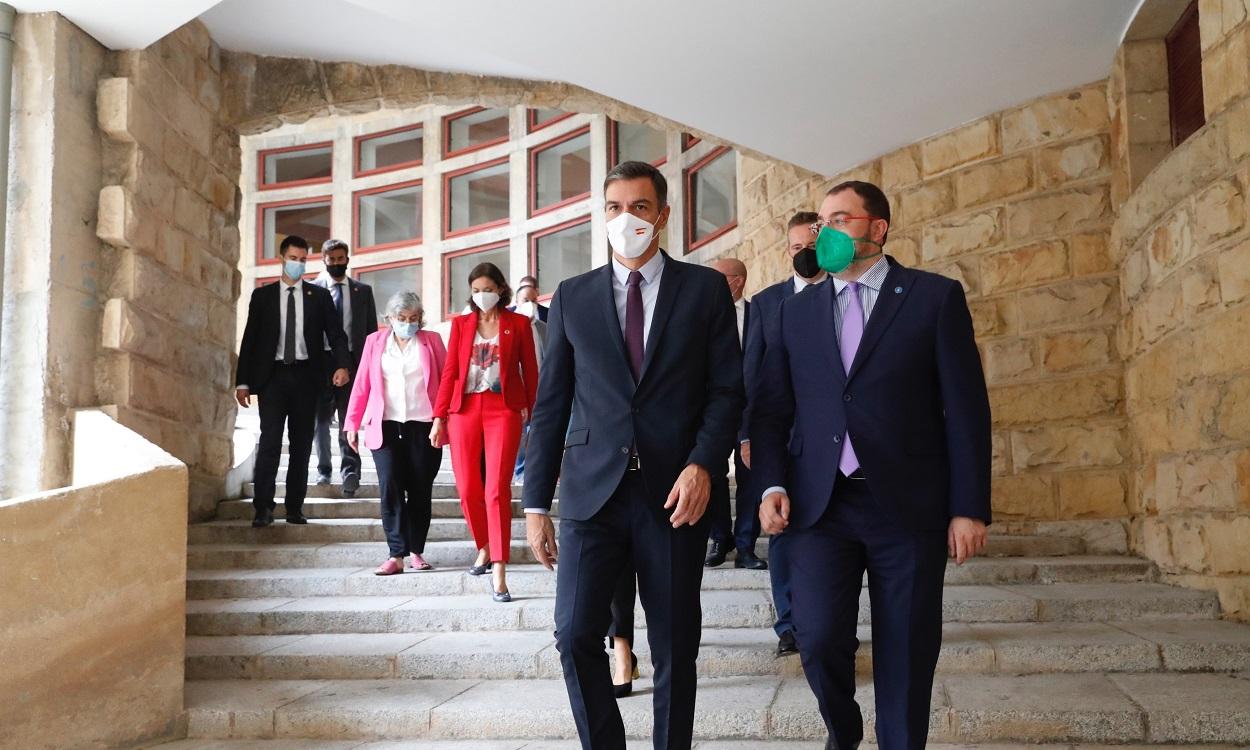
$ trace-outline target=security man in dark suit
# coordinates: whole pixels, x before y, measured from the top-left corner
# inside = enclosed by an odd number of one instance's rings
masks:
[[[349,250],[347,243],[338,239],[329,239],[323,244],[322,254],[328,277],[320,277],[315,284],[330,291],[336,310],[341,316],[351,356],[349,370],[352,380],[358,368],[366,337],[378,330],[378,318],[372,286],[347,277]],[[339,428],[337,432],[341,456],[340,471],[343,496],[353,497],[359,488],[361,463],[359,453],[351,447],[342,429],[352,385],[351,381],[340,387],[329,383],[333,373],[326,372],[327,386],[320,393],[316,415],[316,443],[318,459],[318,485],[329,485],[331,480],[332,460],[330,440],[330,423],[337,413]],[[328,340],[324,349],[330,351]]]
[[[548,317],[548,340],[531,427],[524,496],[528,540],[539,561],[550,569],[557,558],[556,536],[549,511],[558,476],[560,484],[560,548],[555,611],[556,639],[577,731],[586,750],[624,750],[626,738],[603,648],[614,592],[623,572],[632,566],[647,619],[654,673],[654,747],[689,748],[692,739],[696,692],[696,666],[701,630],[700,589],[708,527],[704,518],[712,475],[725,472],[744,404],[740,350],[733,306],[724,278],[714,270],[677,261],[659,249],[659,236],[669,217],[666,180],[651,164],[626,161],[609,172],[605,181],[605,207],[612,258],[608,265],[560,283]]]
[[[285,500],[286,522],[297,524],[308,523],[302,512],[306,489],[317,402],[326,370],[333,369],[332,384],[341,387],[349,381],[349,353],[342,323],[328,290],[302,281],[308,252],[308,242],[292,234],[281,241],[282,279],[253,291],[237,364],[236,398],[241,407],[248,408],[252,392],[258,395],[261,430],[254,471],[254,528],[272,525],[276,475],[280,460],[284,426],[289,434],[289,459]],[[328,340],[331,350],[323,348]]]

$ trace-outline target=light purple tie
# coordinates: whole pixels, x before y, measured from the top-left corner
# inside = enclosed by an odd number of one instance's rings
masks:
[[[864,315],[858,291],[859,283],[852,282],[847,285],[845,293],[850,295],[846,311],[843,318],[839,340],[841,356],[845,373],[849,373],[862,338],[864,327]],[[844,438],[839,468],[843,475],[850,476],[860,467],[848,432]]]

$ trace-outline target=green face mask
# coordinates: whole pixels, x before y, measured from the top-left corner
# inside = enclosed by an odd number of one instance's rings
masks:
[[[818,235],[815,248],[819,267],[830,273],[839,273],[846,269],[852,262],[881,255],[880,245],[866,237],[853,238],[843,232],[835,230],[827,226],[823,226]],[[879,252],[858,258],[855,254],[855,247],[857,242],[864,242],[877,246]]]

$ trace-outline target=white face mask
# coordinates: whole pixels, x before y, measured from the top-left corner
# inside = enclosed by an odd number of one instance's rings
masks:
[[[494,292],[477,292],[472,294],[472,299],[475,305],[483,312],[488,312],[496,306],[500,299],[500,295]]]
[[[637,258],[644,254],[654,238],[655,226],[649,222],[629,213],[623,213],[607,223],[606,227],[608,240],[613,250],[622,257],[629,259]]]
[[[517,304],[515,311],[518,313],[527,317],[533,317],[536,310],[535,304],[532,302],[525,302]]]

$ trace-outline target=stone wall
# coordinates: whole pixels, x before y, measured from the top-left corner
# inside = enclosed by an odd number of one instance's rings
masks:
[[[1250,620],[1250,343],[1250,203],[1250,28],[1244,3],[1203,0],[1200,4],[1206,125],[1163,159],[1122,206],[1112,232],[1112,251],[1120,268],[1123,316],[1118,339],[1125,359],[1127,410],[1132,430],[1138,486],[1134,547],[1158,563],[1169,580],[1219,591],[1226,614]]]
[[[232,464],[232,438],[236,409],[233,399],[235,306],[239,293],[239,146],[237,133],[222,116],[223,83],[221,53],[201,23],[184,26],[147,49],[113,54],[111,75],[100,79],[96,96],[99,127],[104,140],[103,187],[98,194],[98,236],[107,244],[102,341],[104,353],[97,371],[101,402],[116,405],[118,420],[157,443],[190,466],[191,518],[209,515],[223,495],[224,479]]]

